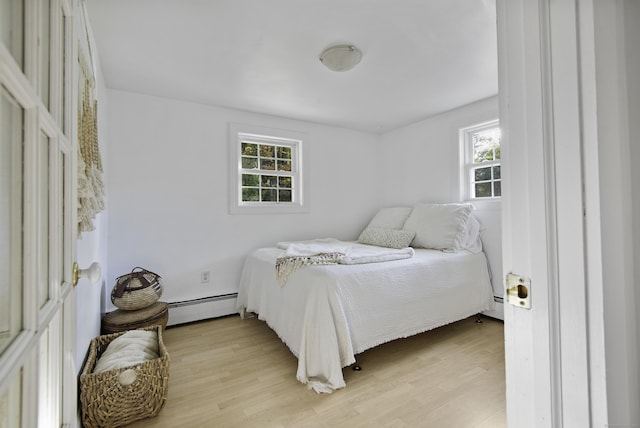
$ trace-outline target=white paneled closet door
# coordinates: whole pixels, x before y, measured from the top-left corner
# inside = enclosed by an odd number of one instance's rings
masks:
[[[0,427],[36,427],[75,426],[77,418],[75,343],[75,295],[72,283],[72,265],[75,258],[76,225],[75,214],[76,160],[73,105],[74,53],[71,0],[2,0],[0,4],[0,236],[2,243],[0,249]]]

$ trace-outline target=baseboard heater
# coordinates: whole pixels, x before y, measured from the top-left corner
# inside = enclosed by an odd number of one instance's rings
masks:
[[[229,315],[237,312],[236,307],[237,292],[220,295],[168,303],[169,315],[168,324],[169,326]]]
[[[482,313],[485,315],[494,318],[502,320],[504,320],[504,306],[503,297],[494,295],[493,299],[495,303],[495,308],[492,310],[486,311]]]

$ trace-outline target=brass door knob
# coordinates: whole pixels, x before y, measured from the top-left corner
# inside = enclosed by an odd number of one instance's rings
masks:
[[[101,276],[101,267],[99,263],[93,262],[88,268],[84,269],[80,269],[78,263],[74,261],[72,269],[72,285],[76,286],[80,278],[87,278],[91,284],[96,284],[100,280]]]

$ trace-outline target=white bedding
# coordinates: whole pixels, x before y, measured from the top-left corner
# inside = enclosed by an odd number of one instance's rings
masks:
[[[297,270],[283,288],[277,283],[275,272],[275,260],[285,254],[285,250],[278,248],[262,248],[252,253],[247,259],[242,273],[237,301],[239,310],[254,312],[271,327],[298,358],[297,379],[319,392],[328,392],[345,386],[341,368],[355,363],[355,355],[380,344],[426,331],[467,317],[493,307],[493,296],[485,255],[464,250],[454,253],[446,253],[438,250],[416,249],[413,257],[407,259],[367,264],[310,266]]]
[[[306,266],[313,265],[345,264],[349,265],[356,264],[376,263],[404,259],[412,257],[414,253],[413,248],[409,247],[398,249],[361,244],[357,242],[347,242],[329,238],[294,242],[279,242],[276,247],[286,250],[284,254],[276,259],[276,275],[280,285],[284,286],[293,272]]]
[[[374,263],[404,259],[412,257],[414,253],[413,248],[409,247],[398,249],[389,248],[337,240],[332,238],[324,238],[305,241],[289,242],[279,242],[276,247],[286,250],[283,256],[308,256],[325,253],[339,253],[343,254],[338,263],[341,264],[359,264]]]

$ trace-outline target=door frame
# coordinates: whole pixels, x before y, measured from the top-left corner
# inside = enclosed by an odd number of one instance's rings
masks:
[[[637,316],[633,296],[633,243],[629,242],[631,223],[629,171],[629,127],[625,84],[624,41],[624,0],[497,0],[500,118],[503,129],[503,270],[531,278],[531,310],[505,305],[505,349],[507,413],[508,425],[517,427],[630,426],[637,422],[638,362]]]

